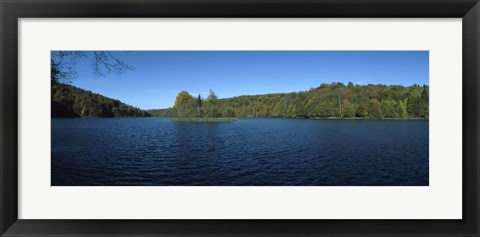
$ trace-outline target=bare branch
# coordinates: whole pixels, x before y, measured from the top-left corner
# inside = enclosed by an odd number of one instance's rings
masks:
[[[79,76],[75,68],[77,59],[82,58],[87,58],[89,52],[85,51],[52,51],[51,56],[51,79],[56,82],[69,83],[73,82]],[[129,70],[134,70],[133,66],[127,64],[113,55],[110,51],[90,51],[92,56],[92,65],[94,78],[104,77],[113,72],[118,75],[124,73]]]

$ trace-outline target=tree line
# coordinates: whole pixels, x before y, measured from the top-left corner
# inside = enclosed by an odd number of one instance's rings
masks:
[[[51,80],[51,118],[74,118],[97,117],[103,117],[107,118],[116,117],[150,117],[149,113],[138,108],[125,104],[118,100],[113,99],[66,84],[60,83],[55,80]]]
[[[416,84],[407,87],[398,85],[355,85],[351,82],[346,85],[336,82],[328,84],[322,84],[318,87],[305,91],[273,94],[255,95],[247,95],[223,99],[219,99],[212,90],[205,100],[199,95],[195,97],[185,91],[181,91],[177,96],[173,108],[148,111],[155,116],[180,117],[191,118],[221,117],[298,118],[364,118],[368,119],[395,118],[403,119],[414,118],[422,118],[427,119],[429,115],[429,85],[420,86]]]

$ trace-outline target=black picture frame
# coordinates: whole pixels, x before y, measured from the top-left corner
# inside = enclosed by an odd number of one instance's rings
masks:
[[[480,236],[479,207],[479,139],[480,20],[480,5],[478,0],[304,0],[168,0],[145,0],[141,1],[129,0],[110,1],[78,0],[0,0],[1,30],[0,128],[0,170],[0,232],[1,236],[176,236],[198,235],[207,236],[270,236],[274,235],[293,236],[464,236]],[[463,135],[463,185],[463,220],[457,220],[34,220],[18,219],[18,166],[17,162],[18,150],[18,23],[18,18],[60,18],[68,18],[81,17],[94,18],[153,17],[301,17],[363,17],[462,18],[463,76],[462,81]]]

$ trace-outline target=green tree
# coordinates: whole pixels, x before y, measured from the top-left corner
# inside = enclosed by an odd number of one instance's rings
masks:
[[[424,84],[420,99],[419,106],[420,114],[418,114],[422,117],[427,118],[429,117],[429,87],[425,85]]]
[[[323,84],[318,87],[305,91],[275,94],[241,96],[223,99],[219,99],[212,90],[204,101],[200,97],[193,99],[189,93],[184,91],[187,101],[194,101],[181,111],[181,116],[200,117],[216,117],[225,116],[248,117],[273,117],[296,118],[352,118],[356,117],[365,118],[428,118],[429,96],[429,89],[427,85],[421,87],[416,85],[407,87],[401,86],[371,85],[361,86],[350,83],[346,86],[340,83],[333,83],[329,84]],[[179,116],[174,107],[173,111],[163,110],[158,114]]]
[[[206,104],[206,108],[208,117],[218,117],[217,109],[216,107],[218,98],[214,91],[210,89],[209,94],[207,97]]]
[[[397,109],[396,111],[397,104],[394,100],[388,99],[384,99],[383,101],[382,99],[381,106],[382,116],[385,118],[397,118]]]
[[[215,104],[218,98],[214,91],[210,89],[209,94],[207,98],[207,102]]]
[[[202,106],[202,100],[200,94],[199,94],[197,98],[197,106],[200,107]]]
[[[91,117],[147,117],[151,115],[147,112],[132,106],[127,105],[119,101],[96,94],[67,84],[57,83],[53,83],[51,89],[51,116],[54,118],[58,118]]]
[[[344,108],[342,107],[342,103],[344,95],[343,84],[339,83],[337,83],[341,85],[337,86],[335,84],[336,89],[334,91],[335,98],[338,102],[338,113],[340,118],[343,118],[344,110],[343,112]]]
[[[397,107],[398,112],[397,113],[399,118],[408,118],[407,105],[407,99],[402,100],[404,101],[400,101],[397,103],[398,109]]]
[[[376,98],[374,98],[370,100],[370,109],[369,113],[372,118],[383,118],[381,104]]]
[[[356,108],[355,104],[351,103],[349,100],[345,99],[344,98],[343,103],[344,113],[345,117],[350,118],[354,118],[356,113]]]

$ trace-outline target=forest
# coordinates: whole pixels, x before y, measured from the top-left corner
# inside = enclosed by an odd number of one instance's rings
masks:
[[[112,118],[113,117],[147,117],[151,115],[148,112],[132,106],[127,105],[118,100],[113,99],[66,84],[60,83],[52,79],[51,92],[51,118],[75,118],[98,117]]]
[[[173,108],[167,109],[151,110],[147,111],[155,116],[163,116],[177,118],[228,118],[233,117],[282,118],[312,118],[369,119],[412,119],[416,118],[423,119],[428,119],[429,113],[429,85],[420,86],[416,84],[409,86],[372,84],[366,85],[355,85],[351,82],[347,85],[337,82],[328,84],[322,84],[318,87],[306,91],[258,95],[247,95],[223,99],[219,99],[213,91],[204,99],[200,95],[194,96],[186,91],[182,91],[177,95]]]

